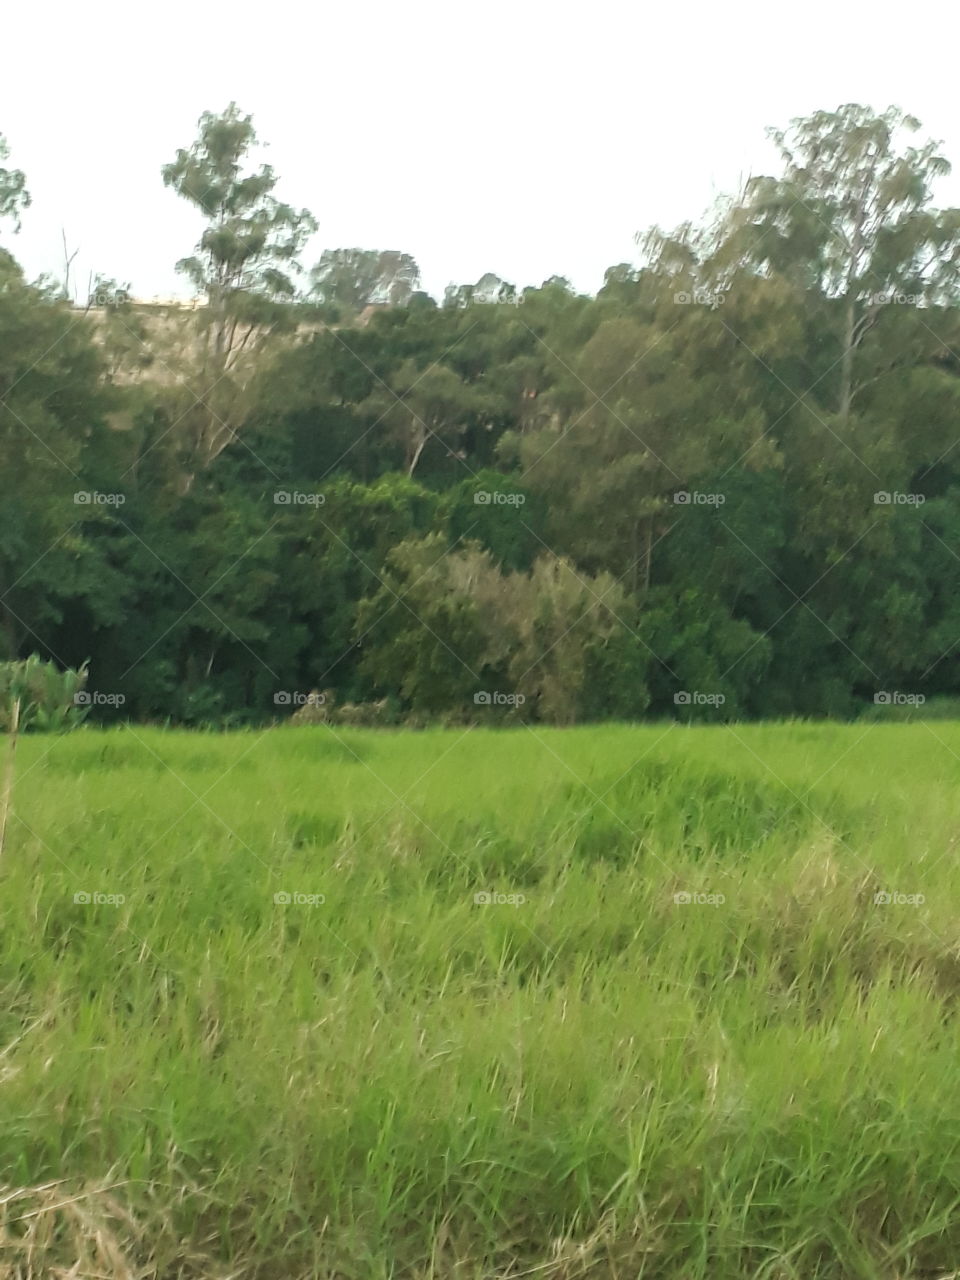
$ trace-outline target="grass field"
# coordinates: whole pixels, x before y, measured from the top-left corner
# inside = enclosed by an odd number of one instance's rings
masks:
[[[703,1280],[945,1277],[960,1264],[960,869],[960,723],[618,727],[567,730],[345,732],[321,727],[219,735],[132,728],[23,739],[13,822],[0,870],[0,1159],[7,1188],[0,1200],[0,1275],[481,1280],[505,1277]]]

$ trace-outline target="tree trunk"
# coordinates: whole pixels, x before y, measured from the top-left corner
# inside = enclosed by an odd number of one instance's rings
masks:
[[[842,423],[847,424],[851,409],[853,389],[853,360],[856,343],[856,305],[864,222],[866,215],[867,188],[865,184],[857,207],[846,275],[845,302],[846,309],[841,370],[841,382],[839,411]]]
[[[416,443],[407,472],[408,478],[412,478],[415,469],[418,463],[429,438],[426,432],[422,432],[419,439]]]
[[[839,411],[842,422],[848,422],[852,401],[853,369],[853,360],[855,344],[856,303],[852,295],[846,299],[846,312],[841,369],[841,382]]]

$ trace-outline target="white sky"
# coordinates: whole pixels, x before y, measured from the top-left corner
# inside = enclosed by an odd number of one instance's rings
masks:
[[[950,62],[960,29],[956,0],[927,0],[912,28],[900,12],[839,0],[811,0],[784,8],[762,0],[648,6],[604,0],[565,5],[559,0],[491,0],[472,6],[449,0],[356,0],[336,6],[291,0],[262,3],[171,0],[144,8],[126,0],[48,1],[28,11],[26,4],[4,14],[0,91],[0,127],[35,199],[17,239],[0,225],[0,237],[29,273],[62,273],[61,227],[78,255],[73,276],[83,290],[90,270],[131,283],[136,296],[191,292],[173,269],[199,237],[200,221],[160,180],[159,167],[194,140],[198,116],[235,100],[253,119],[280,179],[278,197],[311,209],[321,228],[304,260],[311,266],[324,248],[355,246],[413,252],[432,293],[492,271],[522,287],[562,273],[584,291],[599,288],[606,266],[635,258],[634,231],[699,217],[718,192],[737,189],[741,175],[777,167],[763,127],[853,100],[882,109],[892,102],[917,115],[960,169],[960,121]],[[944,181],[940,202],[960,204],[960,173]]]

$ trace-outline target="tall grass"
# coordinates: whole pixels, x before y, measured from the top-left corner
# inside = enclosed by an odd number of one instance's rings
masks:
[[[960,1061],[957,1050],[960,724],[880,724],[406,732],[288,729],[217,736],[136,728],[25,738],[0,888],[0,1158],[9,1188],[0,1202],[0,1275],[218,1276],[338,1280],[641,1277],[692,1280],[936,1277],[960,1259]],[[277,893],[324,899],[276,903]],[[878,892],[915,900],[874,902]]]

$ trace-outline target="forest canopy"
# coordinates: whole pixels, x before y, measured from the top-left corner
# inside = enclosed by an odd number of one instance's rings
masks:
[[[418,263],[401,249],[339,247],[306,257],[317,223],[310,212],[279,200],[277,174],[252,162],[258,140],[252,119],[235,107],[200,118],[198,135],[157,176],[203,218],[203,232],[177,265],[201,305],[177,309],[139,306],[134,285],[97,277],[81,307],[70,304],[63,281],[27,282],[14,257],[16,227],[29,202],[28,174],[0,167],[0,658],[39,654],[69,668],[88,662],[91,716],[223,725],[262,723],[292,712],[372,722],[575,721],[648,717],[852,716],[878,703],[960,695],[960,358],[960,210],[937,208],[933,194],[949,163],[909,114],[848,105],[773,129],[780,170],[750,179],[701,222],[639,232],[637,262],[611,266],[596,297],[577,293],[562,275],[527,287],[488,273],[435,299],[422,290]],[[0,136],[0,166],[14,155]]]

